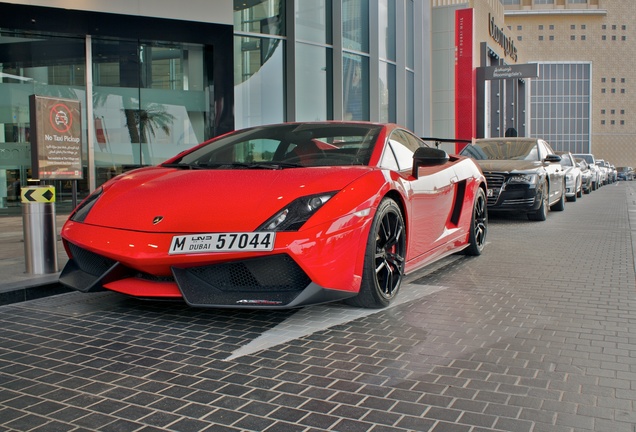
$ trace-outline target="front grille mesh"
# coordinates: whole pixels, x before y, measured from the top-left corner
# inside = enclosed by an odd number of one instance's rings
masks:
[[[242,292],[253,291],[269,291],[273,290],[282,291],[295,291],[304,289],[310,282],[309,278],[301,268],[287,255],[276,255],[245,260],[238,262],[211,265],[186,269],[191,274],[220,290]]]
[[[74,260],[79,268],[83,271],[94,276],[101,276],[113,266],[117,262],[110,259],[94,253],[80,247],[71,243],[68,243],[69,249]]]
[[[504,184],[505,176],[498,174],[485,174],[488,189],[494,189],[498,191],[492,195],[488,197],[487,201],[487,205],[494,205],[497,201],[499,196],[499,192]]]

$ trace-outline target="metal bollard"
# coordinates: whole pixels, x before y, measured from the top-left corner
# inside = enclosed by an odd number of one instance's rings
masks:
[[[30,187],[22,192],[22,209],[26,272],[30,274],[43,274],[54,273],[58,272],[56,218],[54,202],[37,202],[40,196],[54,195],[50,187]]]

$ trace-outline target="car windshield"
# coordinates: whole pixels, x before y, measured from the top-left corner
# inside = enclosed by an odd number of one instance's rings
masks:
[[[299,167],[357,165],[367,165],[376,139],[381,129],[380,125],[350,124],[305,123],[262,126],[232,133],[186,154],[164,166],[181,167],[191,169],[277,169]]]
[[[594,163],[593,156],[588,154],[574,154],[575,157],[578,157],[584,159],[588,164],[592,164]]]
[[[483,141],[478,141],[473,145],[466,146],[460,153],[478,160],[539,160],[537,144],[535,140],[487,140]]]
[[[562,154],[560,163],[562,166],[566,166],[568,167],[573,166],[573,165],[570,158],[567,154]]]

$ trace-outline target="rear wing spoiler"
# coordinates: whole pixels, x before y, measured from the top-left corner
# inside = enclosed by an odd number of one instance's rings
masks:
[[[474,140],[470,139],[471,140],[452,138],[445,138],[425,137],[421,137],[419,138],[425,141],[432,141],[434,142],[436,147],[439,148],[440,143],[473,143]]]

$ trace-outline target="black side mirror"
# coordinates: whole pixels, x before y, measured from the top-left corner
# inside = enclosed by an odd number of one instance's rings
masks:
[[[432,166],[443,165],[449,161],[449,155],[443,150],[437,148],[425,147],[420,147],[415,152],[413,156],[413,168],[412,173],[413,177],[418,178],[418,168],[421,166]]]
[[[560,162],[562,157],[555,154],[548,154],[544,160],[545,162],[552,163]]]

